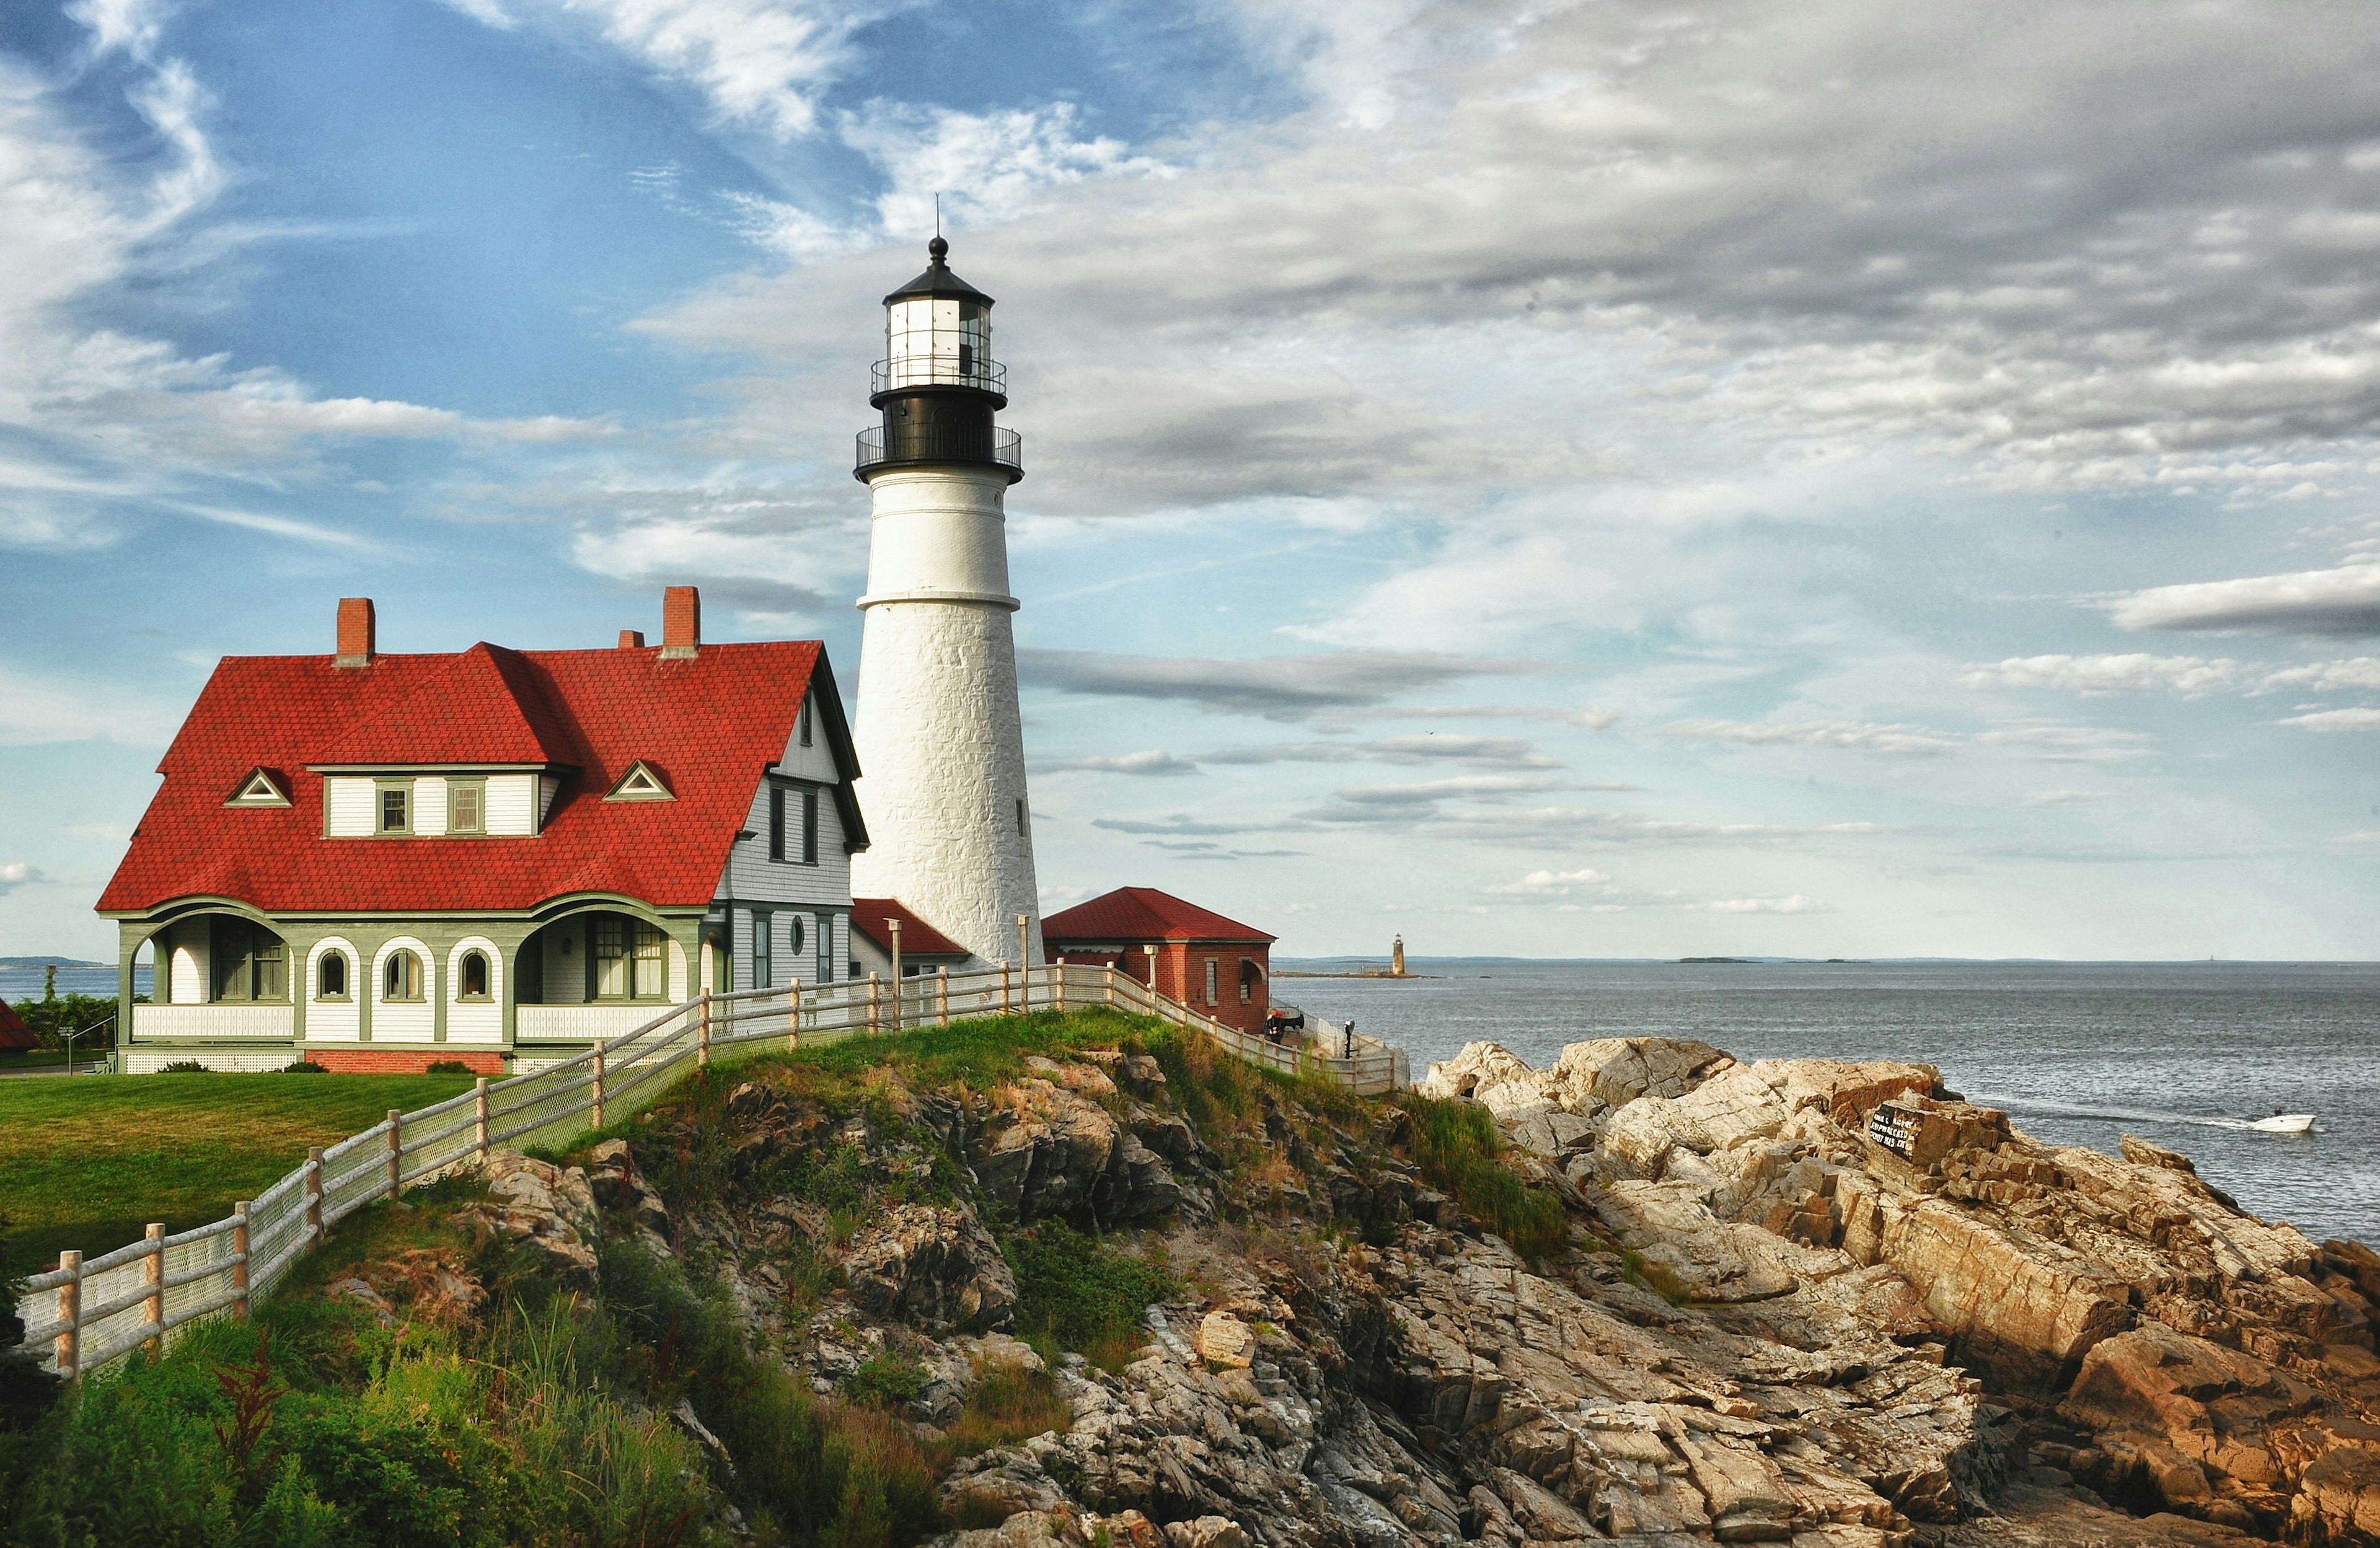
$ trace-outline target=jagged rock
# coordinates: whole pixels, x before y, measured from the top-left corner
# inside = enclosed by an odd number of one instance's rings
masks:
[[[1245,1368],[1251,1364],[1257,1348],[1256,1331],[1226,1311],[1208,1312],[1199,1325],[1195,1346],[1199,1356],[1212,1363]]]
[[[536,1252],[545,1259],[550,1270],[575,1286],[592,1289],[597,1275],[598,1213],[585,1170],[576,1167],[563,1168],[528,1157],[515,1149],[492,1148],[475,1171],[486,1182],[492,1202],[458,1210],[456,1217]]]
[[[982,1153],[973,1160],[973,1171],[983,1191],[1023,1222],[1051,1215],[1101,1229],[1168,1216],[1204,1220],[1212,1211],[1202,1191],[1182,1185],[1165,1158],[1095,1101],[1045,1078],[1028,1078],[1002,1088],[996,1096],[998,1116]],[[1161,1120],[1148,1125],[1154,1135],[1169,1135],[1172,1126]],[[1180,1148],[1186,1134],[1160,1142]],[[1116,1088],[1100,1074],[1110,1094]]]
[[[599,1143],[590,1153],[586,1173],[590,1194],[601,1208],[624,1214],[649,1250],[665,1257],[672,1250],[673,1226],[665,1205],[658,1193],[640,1175],[628,1142],[615,1139]]]
[[[1013,1318],[1017,1291],[1014,1276],[994,1240],[968,1209],[898,1204],[854,1238],[842,1274],[856,1303],[873,1313],[912,1322],[931,1331],[980,1332],[1006,1326]]]
[[[1170,1548],[1248,1548],[1248,1537],[1237,1523],[1220,1516],[1208,1515],[1192,1521],[1169,1522],[1163,1530]]]

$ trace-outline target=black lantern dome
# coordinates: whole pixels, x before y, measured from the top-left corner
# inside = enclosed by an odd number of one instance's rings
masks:
[[[886,296],[886,352],[874,368],[870,403],[883,415],[880,426],[860,433],[855,475],[862,480],[888,467],[957,465],[999,468],[1012,483],[1022,478],[1016,432],[996,427],[993,415],[1006,405],[1004,369],[991,357],[990,311],[994,301],[952,272],[946,263],[949,244],[938,235],[929,243],[929,266],[913,280]]]

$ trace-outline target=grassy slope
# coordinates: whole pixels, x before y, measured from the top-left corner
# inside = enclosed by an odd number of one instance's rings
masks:
[[[9,1218],[9,1256],[16,1264],[48,1266],[60,1248],[73,1247],[93,1255],[139,1238],[147,1222],[160,1220],[176,1231],[223,1216],[236,1200],[255,1195],[303,1160],[308,1146],[332,1143],[384,1118],[388,1108],[411,1110],[469,1089],[468,1076],[305,1076],[210,1074],[0,1081],[0,1215]]]

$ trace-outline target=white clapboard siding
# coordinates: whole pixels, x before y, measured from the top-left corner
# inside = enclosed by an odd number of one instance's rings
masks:
[[[490,835],[524,836],[536,833],[539,776],[531,774],[500,774],[491,776],[487,780],[485,825]]]
[[[443,837],[447,831],[447,780],[443,776],[425,775],[414,779],[411,832],[419,836]]]
[[[169,961],[167,1002],[177,1005],[200,1005],[211,998],[211,922],[204,917],[178,922],[165,932]]]
[[[500,1044],[503,1040],[503,1008],[506,963],[493,942],[482,937],[469,937],[451,949],[446,965],[445,988],[448,997],[446,1015],[446,1042],[468,1044]],[[489,961],[489,998],[467,1002],[461,997],[463,955],[473,949],[484,953]]]
[[[359,1039],[359,1009],[365,976],[360,957],[351,943],[341,937],[330,937],[317,943],[307,959],[301,988],[308,998],[305,1026],[308,1042],[353,1043]],[[343,999],[326,1000],[319,997],[322,959],[334,953],[344,954],[347,960],[347,994]]]
[[[586,922],[583,917],[564,920],[542,930],[536,938],[541,942],[544,953],[542,1002],[547,1005],[576,1005],[586,999]]]
[[[820,830],[817,865],[802,865],[800,834],[801,792],[789,786],[786,791],[786,862],[769,859],[769,786],[764,780],[754,797],[744,828],[755,837],[734,843],[722,895],[742,902],[771,904],[826,904],[847,908],[850,897],[850,868],[832,789],[820,789],[818,795]]]
[[[384,944],[374,960],[367,987],[372,998],[371,1034],[374,1042],[430,1042],[435,1034],[435,996],[439,993],[440,960],[424,943],[412,937],[398,937]],[[425,996],[420,1001],[388,1001],[382,997],[385,986],[384,964],[391,954],[400,949],[413,950],[422,961]]]
[[[370,837],[375,830],[375,783],[370,777],[329,776],[324,780],[328,834],[334,837]]]
[[[778,771],[790,777],[830,784],[839,782],[839,772],[834,763],[826,728],[825,716],[814,712],[812,744],[804,747],[800,741],[800,718],[798,711]]]

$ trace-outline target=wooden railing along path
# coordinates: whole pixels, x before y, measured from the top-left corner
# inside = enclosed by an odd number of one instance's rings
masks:
[[[795,1048],[965,1018],[1103,1005],[1197,1029],[1239,1058],[1286,1073],[1311,1072],[1366,1094],[1408,1084],[1404,1053],[1366,1036],[1354,1037],[1353,1058],[1281,1046],[1228,1026],[1108,966],[1056,965],[1014,970],[1004,964],[992,970],[783,987],[705,995],[668,1009],[635,1031],[538,1071],[493,1082],[482,1077],[470,1093],[411,1113],[390,1110],[384,1121],[329,1147],[310,1150],[305,1163],[224,1219],[170,1235],[152,1224],[144,1239],[86,1261],[79,1252],[62,1252],[56,1270],[30,1276],[20,1309],[29,1345],[49,1345],[49,1367],[71,1380],[144,1347],[159,1346],[185,1324],[225,1312],[243,1317],[340,1218],[505,1143],[562,1144],[650,1102],[683,1068],[707,1066],[716,1050],[781,1040]]]

